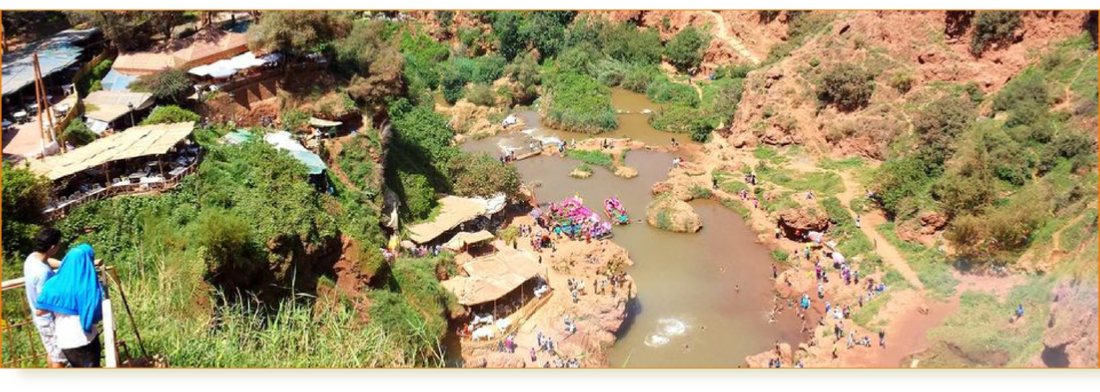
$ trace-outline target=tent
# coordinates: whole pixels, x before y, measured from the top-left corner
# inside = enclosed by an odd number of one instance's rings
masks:
[[[286,151],[293,157],[306,166],[311,175],[315,175],[322,174],[327,168],[322,158],[307,149],[297,142],[289,132],[283,131],[278,131],[264,135],[263,140],[280,150]],[[222,143],[233,145],[240,144],[255,138],[254,134],[247,130],[241,129],[229,133],[222,138]]]
[[[27,45],[17,50],[4,52],[2,58],[2,74],[0,74],[0,84],[2,84],[2,95],[6,96],[16,92],[33,83],[35,79],[33,61],[33,54],[37,52],[42,77],[45,78],[76,63],[83,51],[79,44],[91,37],[99,29],[93,28],[84,30],[71,29],[62,31],[50,38]]]
[[[242,70],[254,67],[265,65],[268,61],[261,58],[257,58],[252,52],[247,52],[229,59],[219,60],[213,63],[192,68],[188,71],[190,74],[202,77],[208,76],[214,78],[222,78],[231,76]]]
[[[454,294],[460,305],[471,306],[493,301],[503,297],[540,273],[543,268],[538,262],[536,256],[528,251],[518,251],[506,247],[493,255],[475,259],[461,266],[468,276],[460,276],[441,282],[443,288]]]
[[[182,123],[162,124],[134,127],[119,133],[98,139],[87,145],[71,151],[66,154],[47,157],[41,160],[30,160],[29,165],[30,170],[53,181],[109,162],[146,156],[165,154],[191,134],[194,128],[195,122],[186,122]]]
[[[485,230],[482,230],[475,233],[465,232],[461,232],[457,234],[443,246],[448,249],[457,251],[461,251],[465,246],[491,240],[495,238],[492,234]]]

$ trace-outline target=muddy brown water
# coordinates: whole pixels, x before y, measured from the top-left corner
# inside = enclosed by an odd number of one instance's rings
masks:
[[[620,88],[612,88],[612,104],[618,112],[619,126],[614,130],[594,135],[590,134],[553,129],[542,124],[539,114],[534,110],[520,110],[513,113],[525,123],[525,129],[521,132],[512,132],[485,139],[466,142],[463,148],[469,151],[484,152],[497,158],[508,150],[522,150],[535,141],[548,142],[566,142],[594,137],[622,138],[627,137],[640,141],[652,146],[669,146],[674,138],[680,144],[697,144],[686,134],[667,133],[653,129],[648,122],[651,114],[667,106],[650,102],[644,95]]]
[[[539,202],[557,201],[578,194],[588,207],[599,210],[605,197],[618,196],[634,221],[630,225],[614,227],[614,242],[626,248],[635,264],[629,271],[639,288],[639,297],[630,304],[629,315],[612,350],[609,366],[616,367],[736,367],[745,365],[745,357],[772,348],[777,340],[796,346],[801,337],[798,332],[801,323],[783,301],[784,311],[775,324],[768,321],[774,298],[770,276],[773,263],[767,248],[755,242],[756,234],[732,211],[711,200],[691,202],[703,220],[704,228],[696,234],[670,233],[651,227],[644,222],[645,207],[653,198],[650,191],[652,184],[666,179],[674,155],[648,151],[630,151],[625,162],[640,172],[635,179],[623,179],[600,167],[590,179],[575,179],[567,175],[579,162],[557,157],[539,156],[515,163],[526,183],[542,184],[534,189]],[[513,132],[463,144],[466,151],[482,151],[498,157],[502,148],[522,145],[532,138],[566,134],[540,133]],[[641,140],[670,140],[667,133],[656,131],[649,129],[635,130],[630,137]],[[526,119],[529,128],[538,127],[537,123]],[[520,116],[538,116],[530,111]]]

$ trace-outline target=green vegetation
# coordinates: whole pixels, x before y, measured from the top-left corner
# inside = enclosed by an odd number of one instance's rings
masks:
[[[770,254],[773,260],[779,263],[784,264],[788,263],[789,254],[782,250],[772,250]]]
[[[681,72],[688,73],[694,73],[702,61],[703,51],[710,42],[710,37],[705,33],[700,31],[693,26],[689,25],[678,32],[666,45],[664,53],[669,62]]]
[[[72,120],[63,132],[61,138],[64,142],[72,145],[78,147],[85,145],[93,141],[97,138],[97,135],[90,130],[85,123],[78,118]]]
[[[449,103],[453,103],[470,93],[466,88],[468,84],[472,83],[485,86],[485,89],[497,79],[503,76],[507,62],[503,57],[495,56],[488,56],[474,59],[468,58],[453,58],[443,66],[440,78],[440,86],[445,98]]]
[[[835,105],[840,111],[852,111],[863,107],[868,104],[875,89],[874,74],[856,64],[844,62],[836,64],[826,69],[817,84],[817,91],[818,97],[823,103]]]
[[[503,193],[511,199],[519,198],[520,180],[519,173],[514,165],[506,165],[486,154],[460,154],[453,159],[451,165],[454,181],[453,189],[455,194],[462,196],[470,196],[491,197],[498,193]]]
[[[892,292],[886,292],[877,296],[856,310],[852,317],[853,322],[862,327],[867,329],[876,330],[884,326],[882,323],[872,325],[871,323],[878,315],[883,306],[891,300]]]
[[[975,55],[980,55],[992,44],[999,44],[1008,43],[1012,38],[1015,30],[1023,23],[1019,11],[981,11],[976,14],[973,22],[974,28],[974,32],[972,36],[970,49]]]
[[[547,92],[542,100],[544,119],[550,126],[559,129],[591,133],[598,133],[617,128],[618,122],[614,109],[611,104],[611,90],[590,76],[567,71],[552,76],[546,82]]]
[[[929,338],[938,341],[932,350],[936,355],[921,363],[933,367],[960,366],[988,366],[992,367],[1015,366],[1025,366],[1043,350],[1043,335],[1050,316],[1049,295],[1054,282],[1050,278],[1034,277],[1012,290],[1003,302],[993,295],[969,291],[962,293],[957,312],[929,332]],[[1015,309],[1020,303],[1026,307],[1026,315],[1021,319],[1011,323]],[[947,349],[949,344],[955,349]],[[964,356],[958,353],[969,354]]]
[[[612,169],[614,161],[613,157],[610,154],[599,151],[590,151],[571,149],[566,151],[566,158],[577,160],[592,165],[603,167],[608,169]]]
[[[649,84],[646,90],[646,95],[648,99],[656,103],[670,103],[693,107],[697,107],[699,103],[699,97],[694,88],[688,85],[674,82],[663,76],[659,76]]]
[[[163,124],[185,122],[196,122],[200,120],[200,116],[192,111],[174,105],[158,106],[139,124],[144,125]]]
[[[899,250],[909,265],[917,274],[918,278],[928,291],[939,298],[944,299],[954,295],[958,281],[952,274],[952,266],[948,264],[944,254],[940,251],[900,240],[895,233],[895,224],[891,222],[876,227],[877,231]]]
[[[113,61],[108,59],[96,64],[86,76],[78,82],[76,86],[79,96],[85,96],[91,92],[102,90],[101,80],[110,72],[113,65]]]
[[[4,260],[21,261],[32,249],[34,236],[40,228],[40,223],[42,219],[41,211],[45,207],[51,186],[49,181],[25,168],[13,166],[10,162],[4,161],[2,171],[2,208],[5,213],[2,221],[3,251]]]

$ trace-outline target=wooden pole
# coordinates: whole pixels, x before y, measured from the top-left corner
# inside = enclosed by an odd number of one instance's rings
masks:
[[[143,356],[147,358],[149,357],[143,344],[142,338],[141,338],[137,324],[133,316],[120,280],[115,269],[111,268],[107,270],[107,272],[115,283],[118,288],[118,292],[125,308],[138,343]]]
[[[37,109],[38,126],[40,133],[40,142],[43,159],[47,154],[46,147],[46,143],[48,139],[46,135],[45,130],[43,127],[41,111],[41,100],[40,91],[37,85],[37,78],[36,79],[36,87],[35,89]],[[32,54],[34,69],[37,71],[38,68],[38,59],[37,52]],[[36,77],[37,76],[37,72],[35,72]]]

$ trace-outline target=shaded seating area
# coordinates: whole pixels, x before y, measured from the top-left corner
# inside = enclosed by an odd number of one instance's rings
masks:
[[[202,149],[189,139],[195,126],[192,122],[134,127],[99,139],[81,148],[62,155],[51,156],[41,160],[32,160],[28,162],[30,170],[49,179],[53,184],[53,192],[44,213],[51,218],[62,216],[75,207],[85,202],[117,195],[160,191],[173,188],[187,175],[194,172],[202,156]]]
[[[548,298],[549,293],[544,278],[540,276],[544,268],[537,260],[537,256],[529,251],[521,251],[505,247],[494,255],[477,258],[461,266],[464,276],[454,277],[442,282],[442,286],[456,297],[459,304],[470,309],[470,315],[460,321],[462,325],[458,335],[465,339],[485,340],[503,336],[523,324],[542,301],[531,300]]]
[[[117,129],[120,125],[127,124],[131,126],[137,125],[131,123],[133,116],[126,115],[147,110],[154,104],[152,93],[141,93],[125,91],[96,91],[89,94],[84,100],[85,108],[85,115],[89,129],[100,135],[111,129]]]

